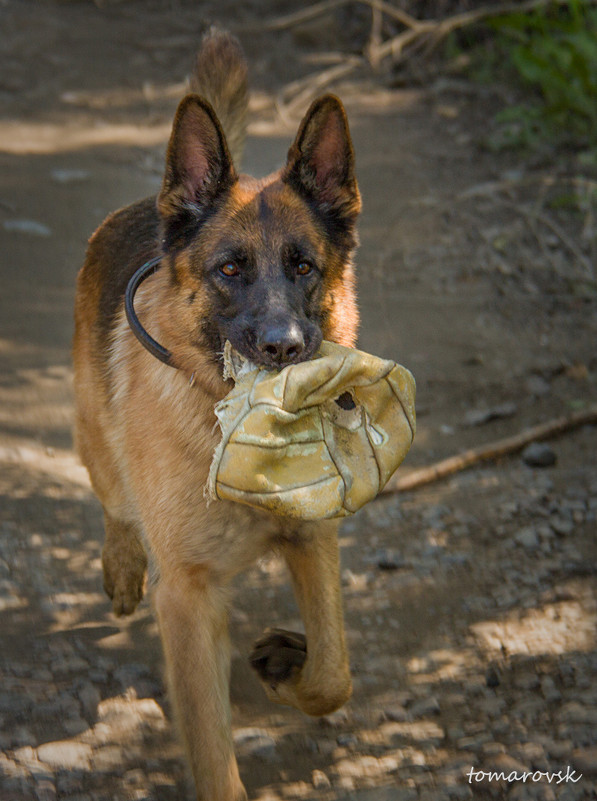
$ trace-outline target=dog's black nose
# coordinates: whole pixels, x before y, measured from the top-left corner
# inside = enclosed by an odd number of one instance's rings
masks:
[[[257,340],[257,348],[266,358],[270,362],[281,365],[299,360],[305,348],[305,342],[303,334],[298,324],[292,320],[287,322],[277,323],[264,326]]]

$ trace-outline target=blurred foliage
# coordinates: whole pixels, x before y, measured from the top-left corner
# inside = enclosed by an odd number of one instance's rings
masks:
[[[585,151],[584,158],[588,163],[597,165],[597,8],[584,0],[572,0],[566,5],[551,3],[529,12],[519,12],[493,18],[487,24],[491,34],[475,45],[471,60],[476,77],[484,80],[513,79],[524,92],[521,102],[502,110],[496,117],[497,125],[489,144],[497,149],[515,146],[539,147],[543,144],[571,147]]]

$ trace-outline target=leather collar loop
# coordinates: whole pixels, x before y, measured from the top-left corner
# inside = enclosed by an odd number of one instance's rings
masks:
[[[132,331],[140,343],[156,358],[168,366],[177,367],[174,363],[172,353],[161,345],[148,333],[139,320],[134,308],[134,299],[137,289],[145,279],[156,272],[160,265],[162,257],[158,256],[148,261],[135,272],[129,281],[126,289],[124,301],[127,320]]]

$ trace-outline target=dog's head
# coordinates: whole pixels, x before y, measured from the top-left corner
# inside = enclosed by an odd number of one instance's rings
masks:
[[[284,168],[261,182],[236,173],[222,129],[211,106],[195,94],[182,100],[175,117],[158,205],[162,221],[164,251],[170,266],[172,291],[176,297],[176,324],[192,344],[219,359],[227,339],[238,352],[257,364],[275,368],[312,358],[323,338],[353,346],[358,322],[351,258],[357,243],[355,225],[361,202],[354,174],[354,156],[344,109],[338,98],[328,95],[314,102],[301,124]]]

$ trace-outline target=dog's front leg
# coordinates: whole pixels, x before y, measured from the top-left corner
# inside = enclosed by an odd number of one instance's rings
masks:
[[[211,580],[206,570],[192,569],[161,576],[155,596],[155,602],[166,661],[170,690],[181,733],[195,780],[198,801],[246,801],[247,795],[240,780],[233,748],[229,694],[230,652],[228,630],[226,590]]]
[[[325,521],[320,523],[305,525],[299,536],[283,542],[282,551],[290,570],[295,593],[304,623],[306,636],[278,629],[269,629],[256,644],[251,657],[251,663],[259,675],[269,698],[275,702],[294,706],[308,714],[317,716],[327,714],[342,706],[350,697],[352,688],[345,637],[339,571],[339,555],[336,521]]]

